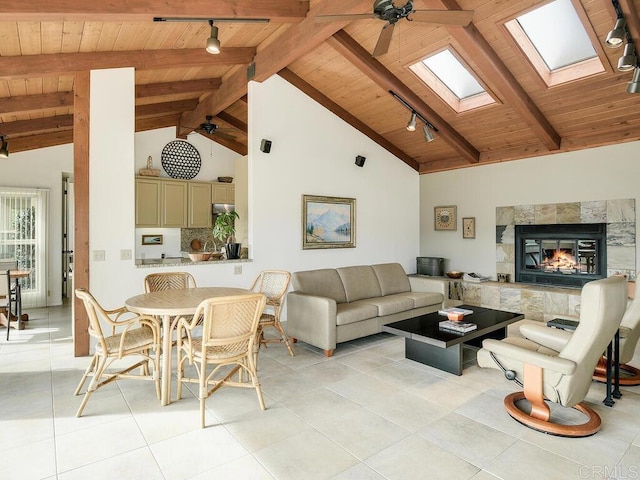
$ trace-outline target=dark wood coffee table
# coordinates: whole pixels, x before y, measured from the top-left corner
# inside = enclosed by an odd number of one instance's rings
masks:
[[[486,338],[502,339],[506,337],[506,326],[525,317],[521,314],[468,305],[462,305],[458,308],[473,310],[473,314],[466,315],[463,321],[478,324],[478,329],[465,333],[457,333],[440,329],[439,322],[448,318],[436,312],[384,325],[382,331],[405,337],[405,356],[409,359],[458,375],[462,375],[463,361],[463,344],[481,348],[482,341]]]

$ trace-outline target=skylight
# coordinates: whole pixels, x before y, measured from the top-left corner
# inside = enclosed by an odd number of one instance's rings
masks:
[[[443,83],[460,99],[464,99],[477,94],[485,93],[484,89],[462,64],[457,60],[449,50],[445,50],[423,60],[422,63],[437,76],[439,80]]]
[[[417,62],[408,68],[458,113],[496,102],[472,73],[470,69],[462,62],[453,50],[449,47]]]
[[[518,17],[517,20],[551,71],[598,56],[570,0],[557,0]]]
[[[537,71],[548,86],[556,85],[605,71],[594,47],[580,15],[586,16],[580,4],[580,12],[576,10],[576,5],[570,0],[555,0],[504,23],[507,29]]]

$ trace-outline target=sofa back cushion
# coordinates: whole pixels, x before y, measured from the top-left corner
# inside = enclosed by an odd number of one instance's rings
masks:
[[[337,272],[342,280],[347,301],[351,302],[363,299],[381,296],[381,289],[376,274],[371,266],[352,266],[348,267],[337,268]]]
[[[411,286],[409,280],[405,271],[401,264],[397,263],[390,263],[384,264],[371,265],[377,277],[381,290],[381,294],[384,296],[400,293],[411,292]]]
[[[317,296],[332,298],[338,303],[345,303],[347,299],[341,278],[335,269],[320,269],[316,270],[304,271],[292,273],[292,282],[293,290],[307,294]]]

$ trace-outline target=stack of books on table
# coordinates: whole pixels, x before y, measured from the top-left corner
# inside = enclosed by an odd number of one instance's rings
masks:
[[[445,330],[454,332],[459,333],[466,333],[477,329],[477,325],[473,323],[466,322],[454,321],[447,320],[439,322],[439,327],[441,330]]]

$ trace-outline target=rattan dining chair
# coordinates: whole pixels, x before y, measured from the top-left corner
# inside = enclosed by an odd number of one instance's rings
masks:
[[[144,280],[144,285],[145,293],[173,289],[177,289],[196,288],[196,283],[194,278],[190,273],[184,272],[168,272],[166,273],[155,273],[147,275]]]
[[[205,426],[205,400],[223,386],[254,388],[257,394],[260,407],[264,411],[265,406],[257,374],[254,352],[258,323],[267,298],[261,294],[248,294],[207,299],[200,304],[191,320],[182,318],[178,321],[177,350],[177,398],[181,400],[183,383],[189,382],[199,384],[198,396],[200,401],[201,427]],[[197,324],[197,320],[201,315],[204,319],[202,327],[202,337],[196,337],[192,335]],[[185,365],[195,365],[197,378],[185,377]],[[210,366],[214,367],[209,371]]]
[[[88,333],[97,340],[94,354],[75,391],[75,395],[79,394],[87,378],[92,377],[76,416],[80,417],[91,395],[99,388],[119,378],[125,378],[154,381],[156,388],[156,395],[160,398],[159,358],[160,350],[160,325],[154,317],[145,315],[135,315],[122,307],[115,310],[104,310],[87,289],[75,289],[75,295],[83,301],[89,320]],[[113,363],[126,357],[133,357],[137,362],[115,372],[105,372]],[[111,335],[107,336],[103,332],[103,325],[111,325]],[[142,372],[138,375],[129,373],[140,366]]]
[[[250,289],[255,292],[264,294],[267,298],[265,309],[261,316],[257,334],[259,338],[258,348],[263,344],[276,342],[285,344],[291,356],[295,356],[290,341],[280,321],[280,317],[286,292],[289,286],[291,276],[290,272],[278,270],[267,270],[261,272],[256,278]],[[267,327],[272,327],[278,332],[279,338],[265,338],[264,331]]]

